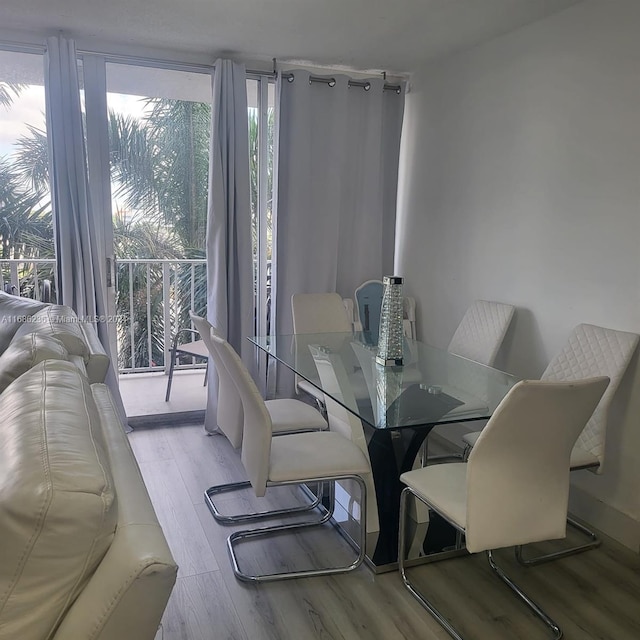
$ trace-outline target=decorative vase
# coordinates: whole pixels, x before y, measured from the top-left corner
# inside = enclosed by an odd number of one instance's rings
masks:
[[[376,363],[383,366],[403,366],[403,278],[395,276],[384,276],[383,281],[384,289],[381,310],[378,348]]]
[[[380,428],[385,427],[394,428],[397,424],[400,411],[400,403],[397,401],[403,390],[403,368],[381,367],[374,366],[374,373],[376,384],[376,426]]]

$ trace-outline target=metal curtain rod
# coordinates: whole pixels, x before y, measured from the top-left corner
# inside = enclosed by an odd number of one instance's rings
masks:
[[[334,77],[313,76],[309,76],[309,82],[315,82],[324,83],[331,87],[335,86],[336,82]],[[366,91],[369,91],[371,87],[371,83],[368,81],[361,81],[350,79],[348,82],[348,86],[353,87],[358,87],[362,88]],[[402,85],[392,85],[384,83],[383,91],[393,91],[398,94],[402,93]],[[294,74],[290,73],[281,73],[282,78],[286,79],[290,82],[294,82]]]
[[[79,55],[96,55],[104,57],[106,62],[129,64],[144,66],[162,67],[168,69],[205,73],[209,73],[216,68],[214,64],[185,63],[155,58],[115,54],[79,49],[75,52]],[[22,44],[14,42],[0,41],[0,49],[19,51],[27,53],[44,53],[45,45]],[[279,72],[275,71],[254,70],[246,69],[247,76],[275,78]],[[312,76],[309,81],[324,83],[332,87],[336,82],[334,77]],[[347,84],[352,87],[359,87],[367,91],[371,88],[370,82],[350,79]],[[395,92],[398,94],[402,93],[402,85],[385,84],[382,90]],[[282,77],[292,82],[294,78],[293,73],[281,73]]]
[[[165,69],[187,71],[203,73],[209,73],[214,70],[215,64],[208,64],[172,61],[166,59],[100,52],[91,50],[77,49],[76,54],[80,56],[85,55],[94,55],[103,57],[106,62],[115,63],[129,64],[141,66],[165,68]],[[6,50],[27,53],[43,54],[46,50],[45,45],[25,44],[0,40],[0,50]],[[252,76],[258,76],[275,77],[274,73],[270,71],[260,71],[247,69],[246,74]]]

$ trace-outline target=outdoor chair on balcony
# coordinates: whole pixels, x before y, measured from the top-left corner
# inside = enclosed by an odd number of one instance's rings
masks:
[[[178,355],[183,355],[207,359],[207,368],[205,372],[204,385],[207,383],[208,371],[208,359],[209,353],[204,341],[200,338],[187,342],[180,342],[184,337],[186,333],[192,336],[199,336],[199,332],[191,329],[180,329],[174,336],[170,356],[170,366],[169,370],[165,402],[169,402],[173,375]]]

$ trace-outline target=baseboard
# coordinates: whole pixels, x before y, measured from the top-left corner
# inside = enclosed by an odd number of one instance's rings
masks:
[[[580,488],[572,485],[570,493],[569,506],[569,511],[578,518],[599,531],[640,555],[640,522],[596,498]]]

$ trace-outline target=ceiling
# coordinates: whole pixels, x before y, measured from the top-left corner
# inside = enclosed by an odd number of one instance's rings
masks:
[[[20,32],[41,35],[62,31],[87,49],[114,52],[120,48],[153,49],[180,53],[209,62],[222,55],[253,61],[269,61],[274,57],[283,62],[312,64],[362,70],[385,70],[393,74],[410,72],[428,60],[470,47],[561,10],[582,0],[0,0],[0,30],[4,39],[10,33],[14,41]]]

